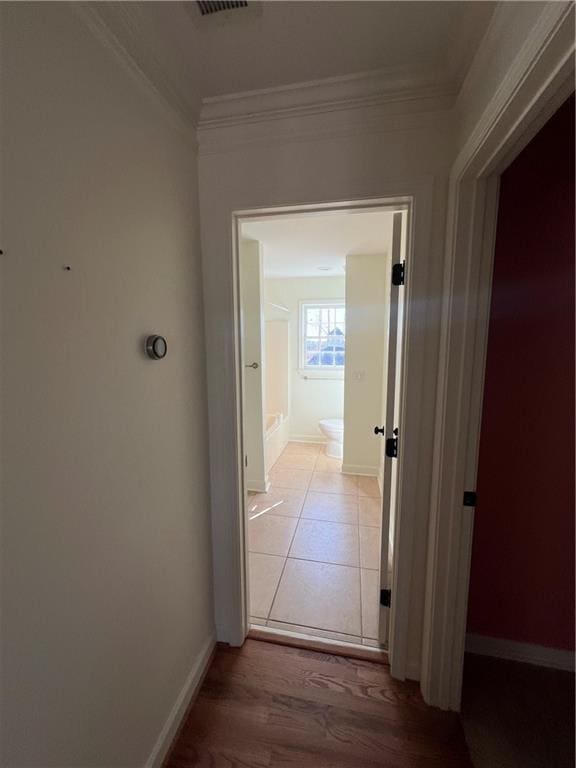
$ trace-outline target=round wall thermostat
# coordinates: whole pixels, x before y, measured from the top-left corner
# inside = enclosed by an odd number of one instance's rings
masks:
[[[159,360],[165,357],[167,353],[167,344],[165,338],[159,335],[152,335],[147,337],[146,342],[146,354],[152,359]]]

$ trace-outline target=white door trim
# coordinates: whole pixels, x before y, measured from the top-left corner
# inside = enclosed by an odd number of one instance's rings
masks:
[[[453,166],[450,185],[435,435],[435,456],[430,515],[421,686],[426,702],[443,708],[459,710],[461,695],[473,523],[473,509],[462,506],[463,491],[475,489],[484,379],[497,208],[499,175],[573,90],[574,6],[549,2],[529,40],[521,50],[501,87],[497,90]]]
[[[242,591],[242,626],[234,633],[242,642],[247,633],[249,625],[247,585],[247,567],[244,543],[247,537],[244,499],[242,461],[243,449],[241,408],[242,398],[242,369],[240,333],[239,252],[238,246],[240,222],[247,219],[296,213],[313,213],[355,209],[408,210],[409,226],[414,227],[414,200],[418,199],[422,228],[429,226],[429,190],[425,186],[414,195],[393,195],[382,198],[320,204],[311,206],[301,205],[232,212],[234,252],[234,335],[236,347],[236,369],[234,378],[237,392],[236,443],[238,474],[238,518],[241,531],[237,544],[242,576],[238,585]],[[411,583],[414,527],[413,518],[413,504],[406,504],[413,494],[419,456],[419,450],[401,451],[399,455],[398,474],[398,491],[394,545],[394,591],[390,613],[389,656],[392,674],[401,679],[414,674],[407,661],[408,629],[407,614],[411,599]],[[414,270],[413,236],[410,232],[406,248],[406,272],[404,326],[402,337],[404,346],[403,358],[407,360],[411,326],[415,321],[410,302]],[[400,420],[408,445],[420,445],[417,418],[412,420],[412,427],[408,426],[408,373],[404,370],[400,406]],[[418,382],[422,380],[415,357],[412,368],[414,379]]]

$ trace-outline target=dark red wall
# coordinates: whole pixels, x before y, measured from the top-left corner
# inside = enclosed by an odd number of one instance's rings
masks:
[[[468,632],[564,649],[574,649],[574,142],[574,96],[570,97],[503,174],[501,183],[481,437],[469,605]]]

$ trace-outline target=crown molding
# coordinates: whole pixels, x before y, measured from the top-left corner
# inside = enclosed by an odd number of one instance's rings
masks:
[[[138,17],[138,3],[112,2],[74,2],[69,5],[101,44],[115,54],[132,75],[154,95],[172,114],[186,133],[191,134],[197,123],[198,111],[187,96],[187,89],[167,73],[165,68],[156,56]]]
[[[447,113],[455,104],[458,94],[458,84],[447,71],[417,66],[409,68],[390,68],[251,91],[206,98],[202,101],[200,113],[192,100],[186,80],[168,72],[166,67],[154,52],[153,42],[140,17],[138,3],[122,2],[75,2],[70,4],[97,39],[117,56],[132,74],[169,110],[189,136],[197,137],[203,153],[220,152],[223,148],[267,141],[295,141],[313,137],[331,137],[385,130],[398,130],[405,126],[403,115],[410,125],[432,118],[433,113]]]
[[[197,129],[199,156],[227,153],[256,146],[276,146],[302,142],[341,140],[349,138],[369,135],[427,129],[449,135],[452,131],[451,110],[448,103],[439,108],[437,99],[427,104],[423,101],[416,104],[394,103],[369,107],[359,107],[291,116],[283,118]]]
[[[294,84],[278,87],[237,93],[203,99],[198,129],[203,132],[215,128],[244,125],[342,111],[392,105],[405,105],[408,112],[420,107],[425,111],[450,108],[456,100],[458,89],[456,84],[448,78],[444,71],[433,71],[429,69],[409,70],[396,68],[379,70]]]

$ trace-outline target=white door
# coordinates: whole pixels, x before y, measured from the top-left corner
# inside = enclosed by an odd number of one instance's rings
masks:
[[[394,213],[392,244],[392,275],[390,293],[386,386],[386,400],[383,439],[384,443],[383,504],[380,575],[380,594],[384,599],[380,601],[379,638],[380,644],[388,645],[390,617],[390,606],[381,603],[387,603],[383,590],[391,590],[394,525],[396,514],[398,459],[395,455],[402,441],[400,418],[400,402],[402,350],[402,336],[404,309],[404,286],[398,284],[403,277],[406,223],[407,211]]]
[[[266,491],[265,451],[264,436],[264,381],[263,377],[264,363],[264,325],[262,315],[262,261],[261,246],[258,241],[244,239],[240,240],[240,271],[241,338],[242,387],[243,399],[243,437],[245,472],[245,490],[260,492]]]

